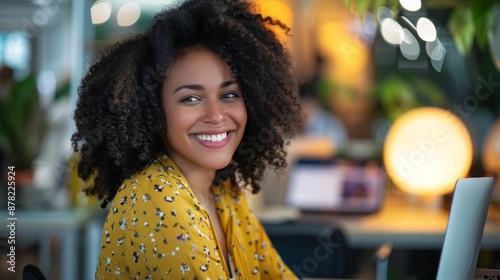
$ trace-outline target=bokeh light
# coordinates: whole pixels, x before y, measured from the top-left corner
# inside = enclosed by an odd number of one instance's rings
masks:
[[[138,3],[130,2],[132,3],[127,3],[122,6],[119,10],[117,14],[117,22],[119,26],[125,27],[130,26],[137,22],[137,21],[140,17],[141,13],[141,8],[139,4]]]
[[[402,42],[404,35],[403,29],[399,23],[398,23],[394,20],[390,18],[386,18],[382,21],[381,26],[381,33],[384,40],[388,43],[395,46],[400,44]]]
[[[386,19],[394,19],[395,15],[395,13],[390,9],[386,7],[380,7],[377,11],[377,19],[380,24]]]
[[[430,42],[434,41],[437,37],[437,33],[435,25],[427,18],[423,17],[421,17],[417,22],[417,26],[416,26],[418,34],[424,41]]]
[[[99,2],[95,2],[91,8],[91,18],[92,24],[102,24],[108,21],[111,15],[111,6],[108,2],[104,1],[97,1]]]
[[[409,111],[398,118],[390,129],[384,144],[383,159],[387,173],[396,186],[409,193],[427,196],[441,195],[452,192],[457,179],[467,176],[472,163],[473,151],[472,141],[468,130],[459,118],[447,110],[434,107],[421,107]]]
[[[40,101],[41,105],[45,108],[47,108],[54,97],[54,96],[56,89],[57,84],[57,80],[56,76],[54,72],[49,70],[45,70],[40,73],[37,79],[37,88],[40,94]]]
[[[420,9],[422,5],[420,0],[401,0],[399,1],[402,7],[408,11],[412,11],[412,12],[420,10]]]
[[[400,45],[401,52],[403,56],[410,60],[416,60],[418,57],[420,53],[420,47],[418,41],[415,37],[408,29],[404,28],[403,31],[403,35],[404,33],[403,39]]]

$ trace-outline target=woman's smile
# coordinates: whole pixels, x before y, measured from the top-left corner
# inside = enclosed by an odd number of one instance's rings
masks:
[[[203,141],[215,142],[219,142],[227,138],[227,132],[223,132],[225,133],[213,134],[195,134],[195,136],[199,139]]]
[[[200,144],[201,145],[207,148],[213,149],[222,148],[228,143],[229,143],[231,135],[230,132],[225,132],[221,133],[204,133],[196,134],[194,135],[196,139]]]

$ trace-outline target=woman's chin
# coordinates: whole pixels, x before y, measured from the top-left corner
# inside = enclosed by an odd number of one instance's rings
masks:
[[[211,169],[216,170],[220,170],[225,168],[229,165],[231,161],[229,160],[230,161],[218,162],[217,164],[213,164],[211,165]]]

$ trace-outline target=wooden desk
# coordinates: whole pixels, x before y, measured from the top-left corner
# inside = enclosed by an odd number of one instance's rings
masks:
[[[448,211],[441,209],[427,209],[410,201],[407,195],[394,191],[387,196],[382,207],[379,212],[365,215],[345,215],[326,213],[303,214],[301,218],[303,222],[315,222],[333,224],[339,226],[344,232],[350,247],[355,248],[376,249],[385,242],[391,242],[395,248],[418,249],[440,249],[443,243],[448,219]],[[500,248],[500,206],[490,206],[482,240],[482,248],[496,249]]]

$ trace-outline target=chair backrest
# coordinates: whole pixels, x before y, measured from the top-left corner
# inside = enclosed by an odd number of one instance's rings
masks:
[[[493,181],[493,177],[483,177],[481,178],[471,178],[459,179],[456,184],[452,200],[450,213],[439,264],[437,278],[438,280],[455,279],[473,279],[474,272],[476,268],[478,255],[492,191]]]
[[[331,225],[306,223],[300,222],[293,222],[284,224],[264,224],[265,229],[273,244],[283,260],[295,273],[300,278],[341,278],[346,277],[349,273],[347,259],[347,244],[343,232],[338,228]]]
[[[23,270],[22,279],[25,280],[46,280],[45,276],[43,274],[39,268],[35,265],[31,264],[27,264],[24,268]]]

